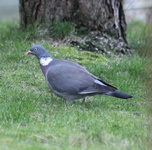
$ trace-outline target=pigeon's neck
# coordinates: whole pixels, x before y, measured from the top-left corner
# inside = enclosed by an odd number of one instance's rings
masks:
[[[47,71],[48,71],[49,65],[53,60],[53,58],[49,57],[41,57],[39,60],[39,61],[41,68],[42,71],[45,77],[46,77]]]
[[[39,60],[41,66],[45,66],[49,65],[49,63],[53,61],[53,58],[49,57],[41,57]]]

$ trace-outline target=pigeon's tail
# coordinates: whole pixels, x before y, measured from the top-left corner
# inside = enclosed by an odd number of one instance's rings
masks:
[[[111,91],[104,94],[107,95],[119,98],[125,99],[132,98],[132,96],[128,94],[124,93],[120,91],[116,91],[118,90],[115,91]]]

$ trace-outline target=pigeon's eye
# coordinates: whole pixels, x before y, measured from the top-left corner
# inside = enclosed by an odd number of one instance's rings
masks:
[[[37,49],[38,48],[34,48],[35,52]]]

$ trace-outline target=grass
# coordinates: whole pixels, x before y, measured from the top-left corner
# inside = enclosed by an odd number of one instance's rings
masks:
[[[43,38],[36,29],[19,30],[17,22],[9,23],[11,22],[0,23],[1,32],[0,33],[0,51],[1,55],[0,60],[0,115],[0,149],[7,150],[44,150],[42,149],[69,150],[100,149],[109,150],[127,150],[131,149],[136,150],[148,150],[148,127],[146,99],[146,84],[147,72],[145,67],[146,63],[146,58],[138,55],[136,53],[130,56],[113,56],[113,58],[108,58],[88,52],[77,51],[75,48],[63,46],[56,48],[52,47],[48,41],[42,43],[40,39]],[[34,44],[40,44],[47,48],[49,52],[53,57],[75,61],[83,65],[92,73],[107,82],[117,87],[121,90],[134,96],[132,99],[124,100],[106,96],[99,95],[89,98],[85,104],[80,100],[68,105],[60,98],[51,93],[46,83],[39,67],[39,64],[34,56],[26,56],[25,53]]]
[[[74,24],[73,24],[69,21],[62,21],[64,22],[58,21],[54,21],[54,22],[50,24],[48,28],[49,32],[49,35],[55,38],[60,37],[60,38],[71,34],[73,33],[75,29]]]
[[[139,50],[137,51],[142,53],[146,51],[146,52],[149,51],[150,51],[152,44],[151,45],[152,34],[151,36],[152,31],[151,24],[148,24],[146,25],[139,21],[134,21],[136,22],[133,22],[128,25],[128,29],[127,36],[129,45],[133,48]]]

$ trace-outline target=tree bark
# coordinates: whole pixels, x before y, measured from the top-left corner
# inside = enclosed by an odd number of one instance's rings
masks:
[[[82,26],[84,26],[90,29],[90,31],[97,31],[101,33],[105,33],[107,34],[103,36],[104,37],[98,36],[98,43],[102,43],[100,47],[107,47],[108,44],[112,46],[109,47],[111,50],[112,48],[117,51],[121,51],[124,53],[128,53],[129,49],[127,45],[126,34],[126,24],[125,17],[122,4],[122,0],[19,0],[20,23],[20,27],[25,28],[29,25],[32,25],[46,23],[50,23],[54,21],[62,21],[69,20],[75,23],[77,27]],[[107,40],[106,39],[108,38],[108,42],[106,42]],[[109,37],[110,34],[112,38]],[[103,40],[100,39],[105,39]]]
[[[125,18],[122,5],[121,0],[19,0],[20,20],[20,26],[24,28],[28,25],[35,24],[35,23],[39,24],[48,22],[52,22],[54,20],[64,20],[69,19],[75,22],[76,24],[82,26],[80,25],[86,26],[93,30],[108,31],[112,34],[116,36],[117,38],[121,37],[122,38],[126,41],[126,35],[125,33],[126,29],[126,25]]]

